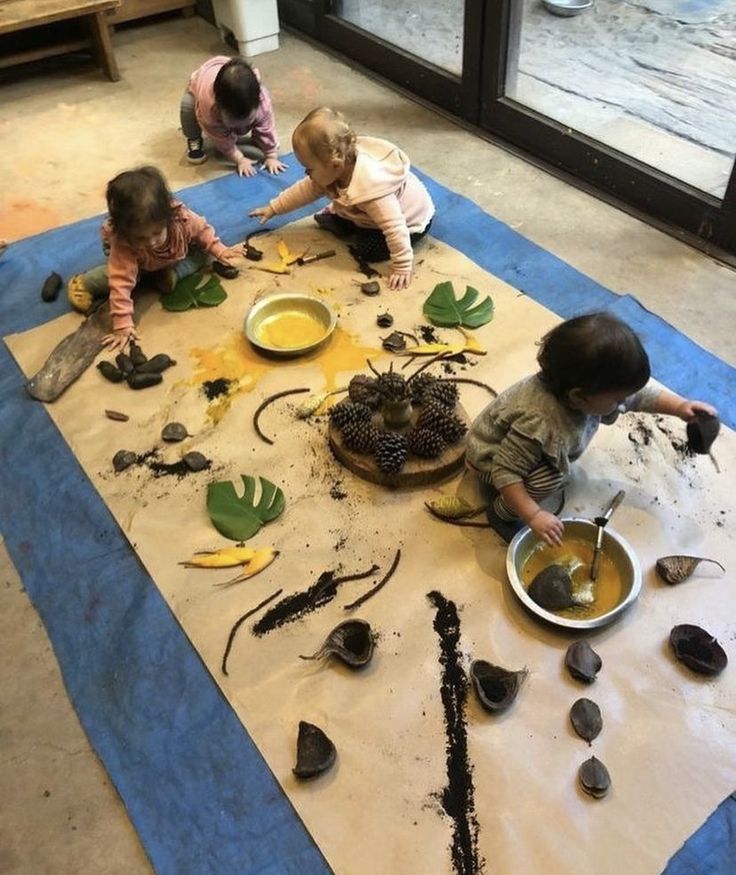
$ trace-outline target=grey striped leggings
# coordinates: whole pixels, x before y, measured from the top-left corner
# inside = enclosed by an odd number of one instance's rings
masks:
[[[564,481],[564,475],[546,462],[542,462],[532,470],[523,482],[528,494],[538,502],[560,489]],[[518,517],[508,506],[499,492],[486,480],[481,477],[481,492],[488,503],[492,503],[493,510],[500,519],[506,521],[515,521]]]

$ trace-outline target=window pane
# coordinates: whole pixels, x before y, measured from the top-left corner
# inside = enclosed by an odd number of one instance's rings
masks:
[[[459,76],[462,71],[464,0],[440,0],[430,3],[419,2],[399,4],[390,0],[338,0],[333,7],[333,13],[366,31],[424,60]]]
[[[724,195],[736,151],[736,0],[597,0],[580,14],[570,18],[552,14],[541,1],[523,0],[521,25],[516,34],[519,61],[508,72],[506,95],[574,129],[716,196]],[[555,0],[559,3],[584,4],[587,0]]]

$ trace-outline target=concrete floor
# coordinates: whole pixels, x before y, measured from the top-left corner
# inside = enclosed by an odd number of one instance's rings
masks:
[[[419,167],[612,290],[634,295],[649,308],[729,363],[736,363],[736,273],[690,248],[523,162],[286,33],[280,51],[256,59],[273,97],[284,151],[290,151],[289,134],[308,108],[326,103],[344,110],[358,130],[392,139],[401,145]],[[123,79],[109,84],[93,66],[65,61],[51,71],[17,70],[0,78],[3,143],[0,166],[4,195],[0,211],[0,236],[15,240],[104,211],[104,184],[117,172],[141,162],[158,164],[175,190],[230,171],[214,159],[194,169],[183,160],[183,141],[177,129],[179,96],[190,72],[207,57],[224,51],[217,31],[202,19],[172,19],[121,30],[113,38]],[[4,668],[0,697],[0,797],[6,800],[0,832],[0,873],[76,873],[145,873],[151,871],[118,797],[91,750],[68,703],[48,639],[6,555],[1,549],[0,660]],[[243,210],[248,210],[248,181],[243,179]]]

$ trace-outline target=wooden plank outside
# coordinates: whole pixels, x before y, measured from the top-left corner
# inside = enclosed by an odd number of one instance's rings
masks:
[[[163,13],[181,10],[183,15],[189,15],[193,14],[195,7],[193,0],[122,0],[118,9],[114,12],[109,20],[113,25]]]
[[[111,32],[106,13],[99,12],[88,17],[89,23],[99,62],[111,81],[119,81],[120,75],[111,40]]]

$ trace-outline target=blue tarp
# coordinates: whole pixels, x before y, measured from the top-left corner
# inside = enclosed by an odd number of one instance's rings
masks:
[[[122,797],[156,871],[165,875],[291,875],[319,875],[330,871],[255,746],[223,696],[42,405],[25,394],[23,376],[4,345],[0,349],[0,527],[24,585],[49,634],[68,692],[87,734]],[[633,297],[617,296],[479,209],[475,204],[423,176],[438,208],[431,233],[564,318],[596,308],[611,309],[639,330],[651,356],[654,375],[679,393],[712,401],[732,428],[736,425],[735,370],[644,309]],[[52,269],[66,277],[100,262],[99,216],[13,244],[0,260],[0,335],[34,327],[68,310],[66,300],[43,305],[38,290]],[[233,243],[257,227],[247,216],[248,207],[265,202],[301,174],[294,167],[284,176],[241,180],[233,174],[181,191],[182,199],[212,222],[227,243]],[[667,875],[724,875],[735,871],[736,800],[730,796],[668,866]]]

